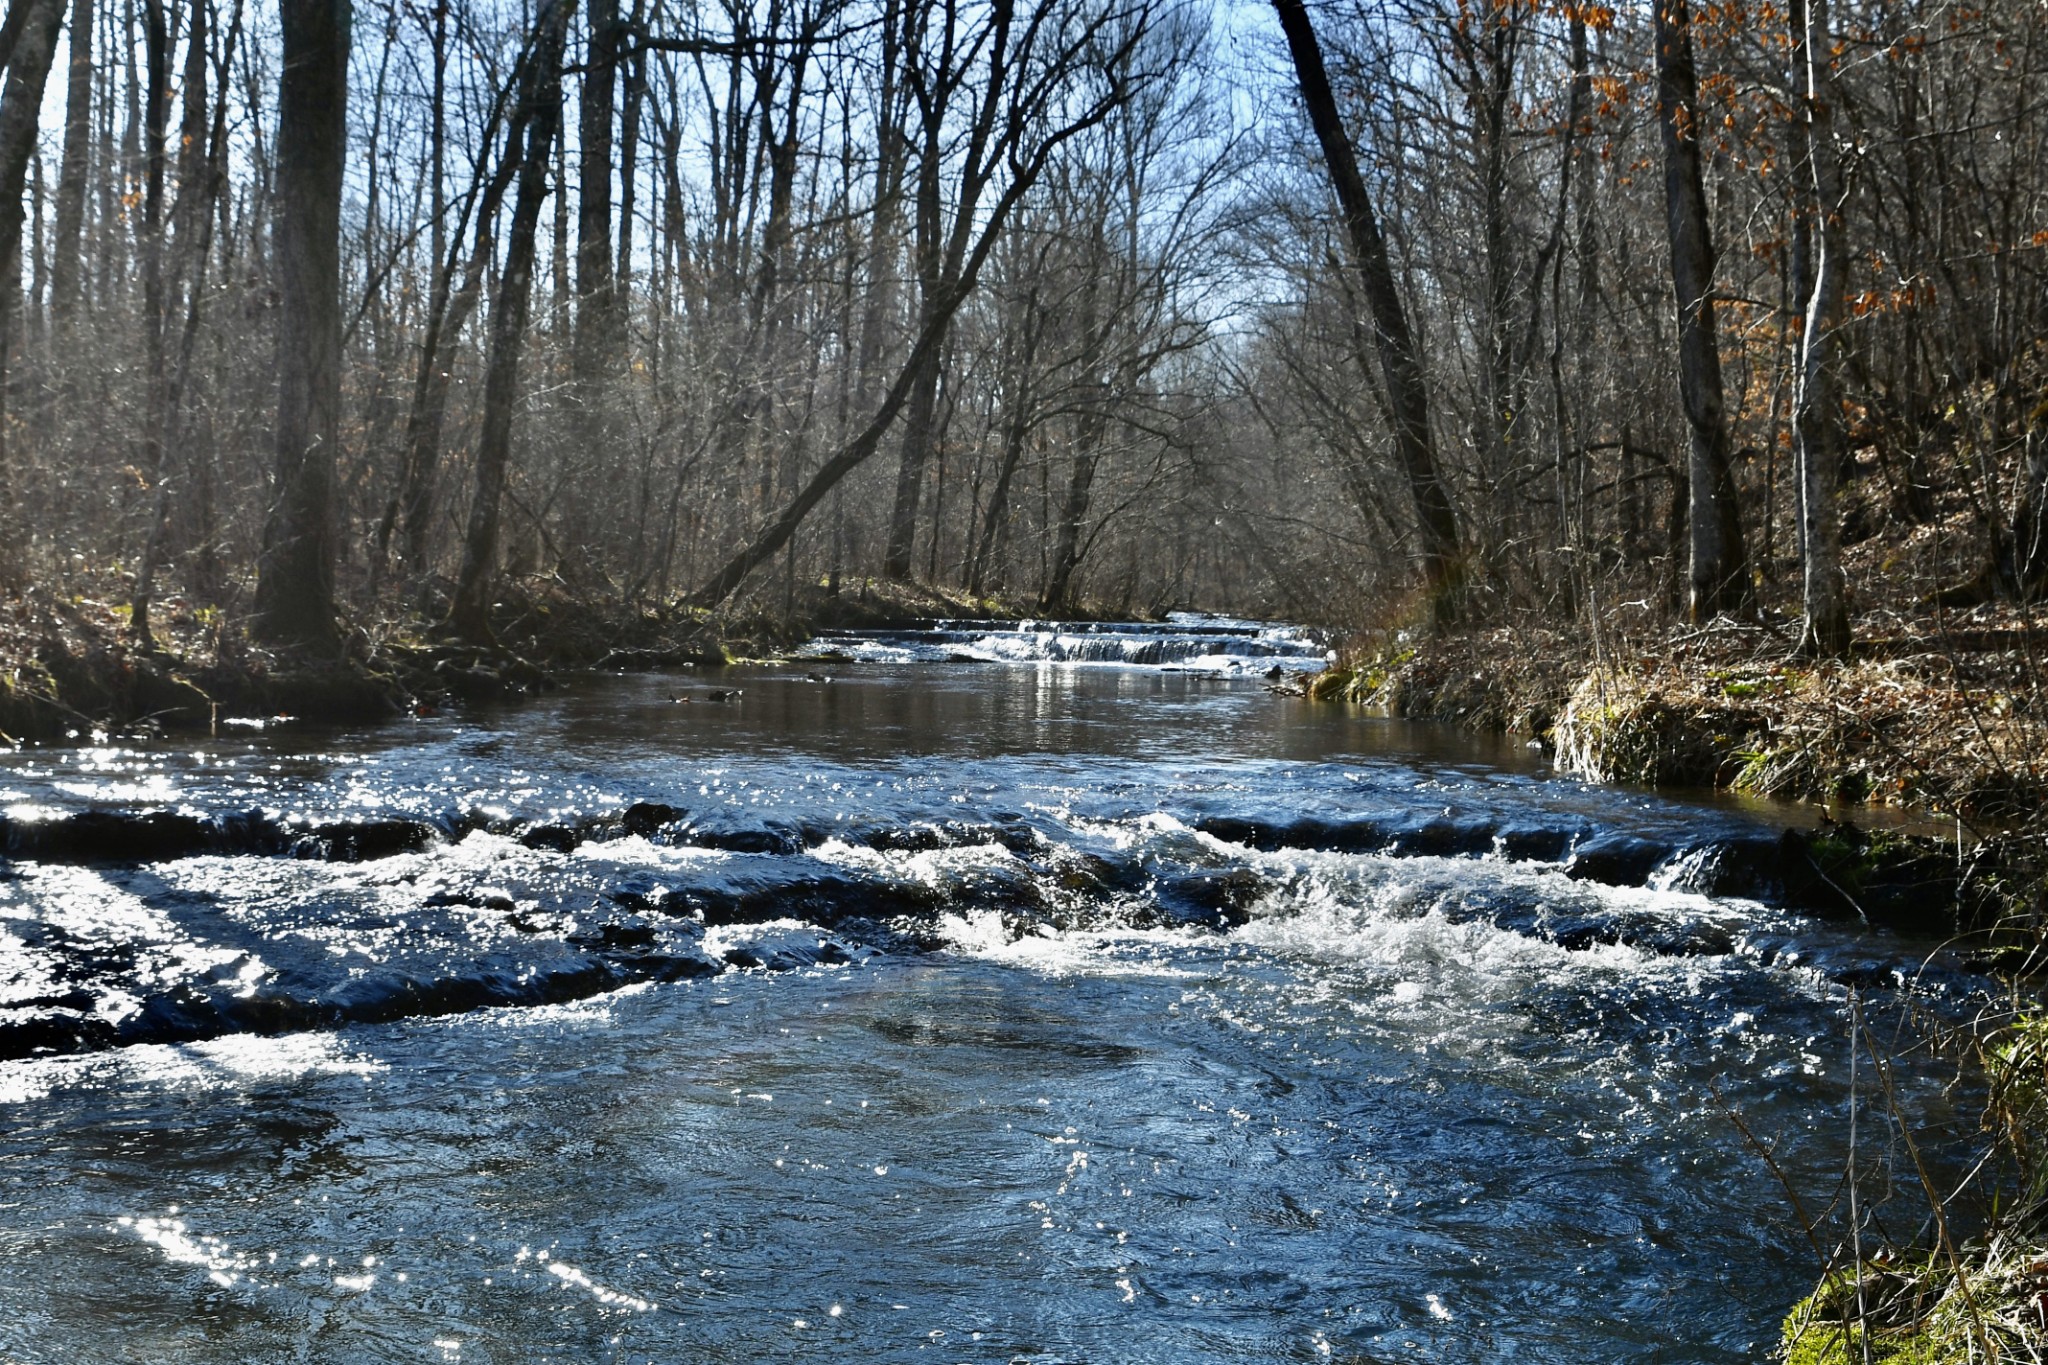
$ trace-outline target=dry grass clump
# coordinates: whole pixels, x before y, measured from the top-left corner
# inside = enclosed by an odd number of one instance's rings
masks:
[[[1912,654],[1815,665],[1768,657],[1721,662],[1666,656],[1590,673],[1573,692],[1553,732],[1560,767],[1594,779],[1669,785],[1719,785],[1769,797],[1873,802],[1952,812],[1999,821],[2022,818],[2048,799],[2048,736],[2037,687],[2017,658]]]
[[[1433,720],[1539,738],[1548,736],[1585,663],[1569,634],[1553,628],[1505,626],[1419,641],[1402,632],[1390,634],[1354,654],[1353,660],[1314,684],[1312,695],[1372,706],[1401,718]]]
[[[1990,1245],[1961,1265],[1937,1256],[1914,1264],[1890,1256],[1870,1258],[1859,1275],[1833,1273],[1785,1319],[1781,1349],[1786,1365],[1952,1365],[1963,1362],[2009,1365],[2042,1365],[2044,1341],[2048,1341],[2048,1249],[2031,1239],[2007,1235],[1994,1238]]]

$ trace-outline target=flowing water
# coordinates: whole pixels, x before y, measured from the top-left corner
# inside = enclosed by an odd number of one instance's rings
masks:
[[[1137,666],[1079,666],[1110,632],[1053,626],[959,638],[841,637],[792,668],[594,679],[525,707],[338,734],[252,724],[207,741],[20,751],[0,765],[8,859],[0,867],[0,1358],[41,1361],[1730,1361],[1762,1359],[1815,1264],[1781,1191],[1726,1116],[1734,1108],[1823,1203],[1840,1172],[1849,1085],[1845,983],[1941,1005],[1973,988],[1919,943],[1774,907],[1784,841],[1756,815],[1555,779],[1525,751],[1271,694],[1258,673],[1313,664],[1322,649],[1301,634],[1187,620],[1111,643]],[[1028,635],[1064,663],[919,664],[971,648],[1014,660]],[[1905,1079],[1907,1105],[1938,1108],[1937,1088]]]

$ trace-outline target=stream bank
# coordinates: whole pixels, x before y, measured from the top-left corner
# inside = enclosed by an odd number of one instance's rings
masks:
[[[0,601],[0,744],[76,740],[100,734],[210,731],[228,719],[286,716],[318,725],[347,725],[437,711],[447,704],[502,701],[553,690],[564,672],[592,669],[616,672],[723,667],[736,660],[776,656],[823,629],[884,629],[941,617],[982,621],[1023,614],[1016,604],[870,580],[851,581],[837,593],[817,585],[770,609],[715,613],[587,600],[549,579],[515,584],[501,593],[492,618],[496,643],[481,645],[446,638],[429,609],[346,623],[341,651],[329,657],[267,647],[250,637],[246,623],[213,606],[173,596],[160,605],[150,646],[131,637],[123,583],[110,580],[67,593],[34,587]]]
[[[1862,641],[1851,660],[1814,662],[1792,657],[1797,622],[1715,622],[1705,628],[1641,629],[1592,641],[1552,628],[1493,627],[1437,636],[1395,631],[1354,644],[1331,669],[1305,682],[1310,699],[1369,707],[1392,717],[1438,721],[1522,738],[1549,751],[1558,770],[1590,780],[1671,790],[1716,789],[1757,797],[1819,803],[1836,824],[1827,876],[1881,882],[1899,869],[1916,869],[1909,881],[1957,905],[1957,928],[2041,921],[2039,874],[2048,837],[2039,813],[2048,805],[2048,697],[2042,696],[2038,640],[2024,621],[1929,620]],[[1890,822],[1900,812],[1926,817],[1922,832],[1863,833],[1856,826]],[[1941,887],[1924,881],[1924,869],[1944,860],[1954,874]],[[1954,833],[1931,832],[1951,821]]]

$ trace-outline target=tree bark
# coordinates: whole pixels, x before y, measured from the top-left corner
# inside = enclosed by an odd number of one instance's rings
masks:
[[[283,60],[279,79],[274,266],[277,287],[279,396],[274,496],[257,583],[255,629],[260,638],[275,643],[329,648],[337,641],[334,588],[336,539],[334,484],[341,407],[340,206],[346,147],[347,68],[352,14],[349,0],[282,0]]]
[[[1715,260],[1697,136],[1699,104],[1688,0],[1654,0],[1659,119],[1664,153],[1667,226],[1680,334],[1679,374],[1682,403],[1689,431],[1689,619],[1700,623],[1724,612],[1745,613],[1754,607],[1734,482],[1712,293]]]
[[[601,582],[595,570],[596,540],[610,539],[593,506],[593,494],[619,477],[619,424],[607,395],[607,381],[616,378],[624,341],[620,315],[622,302],[614,276],[613,181],[619,38],[618,0],[587,0],[587,45],[578,106],[580,160],[578,182],[575,257],[576,286],[575,329],[572,348],[573,384],[572,441],[559,500],[565,562],[559,567],[569,581],[580,585]]]
[[[1802,212],[1808,221],[1800,237],[1809,254],[1795,389],[1795,452],[1798,482],[1804,621],[1798,650],[1811,657],[1840,658],[1850,653],[1851,641],[1841,557],[1841,520],[1837,488],[1843,440],[1843,415],[1837,387],[1835,350],[1844,294],[1844,268],[1841,176],[1833,129],[1832,48],[1825,0],[1793,0],[1790,11],[1799,121]]]
[[[1013,364],[1006,395],[1008,409],[998,473],[984,515],[980,536],[971,558],[967,584],[970,594],[979,598],[990,584],[1003,582],[1002,562],[1008,533],[1010,492],[1034,418],[1036,401],[1033,383],[1042,319],[1038,288],[1034,285],[1024,300],[1021,325],[1022,337],[1016,343],[1018,354]]]
[[[1085,277],[1080,328],[1083,339],[1080,362],[1083,371],[1081,407],[1074,428],[1074,463],[1058,506],[1054,546],[1040,594],[1039,611],[1054,615],[1066,614],[1074,607],[1072,581],[1081,556],[1082,531],[1086,521],[1107,424],[1111,386],[1103,381],[1110,333],[1114,327],[1115,300],[1109,306],[1112,317],[1106,318],[1101,297],[1111,270],[1099,229],[1093,233],[1092,249],[1081,258]]]
[[[145,199],[145,320],[148,402],[144,439],[146,463],[151,475],[150,509],[143,552],[138,563],[130,603],[129,634],[145,649],[154,647],[150,618],[156,573],[161,560],[169,510],[171,436],[179,394],[168,368],[166,330],[198,226],[211,220],[201,201],[207,183],[206,5],[190,4],[180,144],[176,251],[179,260],[171,262],[166,236],[169,227],[163,202],[167,154],[169,36],[160,0],[148,0],[146,8],[147,62],[153,87],[145,117],[147,156]]]
[[[4,90],[0,92],[0,262],[19,259],[24,218],[24,188],[38,130],[40,109],[62,13],[61,0],[15,0],[6,25],[10,45]],[[4,440],[7,354],[18,322],[19,289],[0,288],[0,578],[12,579],[20,572],[19,551],[14,534],[18,500],[10,453]]]
[[[540,215],[549,191],[547,162],[560,132],[562,55],[572,0],[544,0],[535,20],[536,40],[521,99],[526,115],[526,146],[519,160],[518,183],[504,266],[494,293],[482,415],[476,450],[476,485],[448,629],[462,639],[481,644],[493,642],[489,613],[521,353],[530,312],[532,277]]]
[[[587,0],[587,57],[579,104],[579,171],[576,271],[577,302],[577,357],[587,383],[602,370],[614,339],[616,305],[613,269],[612,192],[616,78],[618,62],[618,0]]]
[[[1272,0],[1286,39],[1303,98],[1342,212],[1373,330],[1398,461],[1404,473],[1417,519],[1424,579],[1432,621],[1439,626],[1450,624],[1461,612],[1463,570],[1455,514],[1434,449],[1425,372],[1395,280],[1387,248],[1351,144],[1343,128],[1316,35],[1302,0]]]
[[[56,196],[50,304],[53,320],[61,325],[71,320],[79,309],[83,271],[82,247],[85,191],[89,172],[93,74],[92,29],[96,0],[74,0],[69,38],[70,46],[66,117],[60,170]]]
[[[883,567],[885,576],[898,582],[911,578],[919,507],[926,468],[932,455],[943,348],[934,348],[914,381],[905,413],[904,431]],[[947,262],[942,243],[942,140],[952,73],[943,71],[919,86],[924,138],[917,179],[914,253],[919,287],[920,331],[933,324],[939,300],[948,289]],[[956,211],[965,217],[972,214],[975,205],[966,201]]]

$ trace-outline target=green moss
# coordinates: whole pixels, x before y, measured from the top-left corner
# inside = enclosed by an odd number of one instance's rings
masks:
[[[1381,694],[1399,670],[1418,656],[1416,648],[1407,648],[1378,655],[1355,666],[1339,665],[1311,678],[1306,685],[1306,695],[1313,700],[1370,703],[1383,700]]]
[[[1810,1323],[1795,1334],[1788,1323],[1784,1358],[1787,1365],[1865,1365],[1864,1333],[1838,1322]],[[1868,1333],[1868,1365],[1939,1365],[1956,1358],[1944,1353],[1946,1348],[1919,1334],[1900,1340],[1875,1331]]]
[[[1357,688],[1376,693],[1384,687],[1396,671],[1405,666],[1416,658],[1418,652],[1414,647],[1392,652],[1378,657],[1359,671]]]
[[[1959,1359],[1951,1345],[1928,1334],[1912,1331],[1901,1337],[1874,1330],[1867,1333],[1869,1354],[1865,1356],[1865,1333],[1839,1322],[1809,1322],[1797,1331],[1787,1322],[1784,1359],[1787,1365],[1865,1365],[1866,1358],[1869,1365],[1941,1365]]]
[[[1839,1272],[1827,1276],[1813,1294],[1793,1307],[1782,1327],[1782,1355],[1786,1365],[1890,1365],[1937,1365],[1963,1358],[1958,1352],[1963,1345],[1951,1316],[1936,1302],[1925,1313],[1916,1311],[1939,1291],[1930,1267],[1922,1265],[1912,1273],[1867,1268],[1862,1292],[1864,1320],[1856,1322],[1858,1289],[1856,1278]]]
[[[1328,701],[1344,699],[1354,680],[1354,670],[1341,667],[1334,667],[1312,677],[1306,685],[1306,694],[1311,700]]]
[[[1737,700],[1757,698],[1783,692],[1791,681],[1785,675],[1775,672],[1758,674],[1730,669],[1709,669],[1706,675],[1709,681],[1718,687],[1724,697]]]
[[[1849,822],[1824,826],[1809,835],[1808,854],[1836,880],[1851,888],[1858,888],[1897,867],[1900,862],[1920,858],[1926,850],[1904,836],[1885,829],[1864,829]]]

